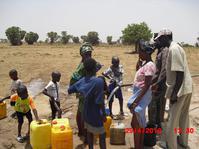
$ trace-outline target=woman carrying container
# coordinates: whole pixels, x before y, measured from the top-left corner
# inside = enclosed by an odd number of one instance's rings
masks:
[[[146,123],[145,112],[146,108],[149,104],[150,103],[152,98],[151,85],[152,78],[154,75],[156,71],[156,69],[155,65],[152,60],[151,55],[154,51],[152,47],[146,42],[142,41],[139,48],[139,58],[142,62],[139,68],[136,73],[134,81],[133,90],[133,94],[130,98],[127,105],[133,115],[131,124],[133,129],[135,130],[134,135],[134,139],[135,149],[143,149],[144,145],[143,146],[144,136],[144,131],[141,131],[146,127]]]

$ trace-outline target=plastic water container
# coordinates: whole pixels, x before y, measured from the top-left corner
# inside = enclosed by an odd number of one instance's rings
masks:
[[[123,123],[117,122],[119,123],[112,124],[110,130],[110,144],[117,145],[124,145],[125,143],[125,125]]]
[[[70,126],[68,118],[62,118],[60,119],[55,119],[51,122],[53,127],[59,126],[58,127],[61,125],[63,125],[67,127],[71,127]]]
[[[40,123],[36,121],[32,121],[30,125],[30,143],[33,149],[50,149],[51,147],[51,123],[44,119],[43,118],[42,123]]]
[[[51,132],[52,132],[51,136],[52,144],[52,149],[73,149],[73,133],[72,129],[71,129],[69,124],[69,120],[65,118],[66,119],[62,118],[64,119],[56,119],[52,121],[52,127]]]
[[[0,105],[0,119],[2,119],[6,117],[7,115],[6,104],[5,100],[4,102],[1,102]]]
[[[109,116],[105,117],[107,118],[107,120],[104,124],[104,128],[106,133],[106,137],[109,138],[110,136],[110,127],[112,123],[112,118]]]

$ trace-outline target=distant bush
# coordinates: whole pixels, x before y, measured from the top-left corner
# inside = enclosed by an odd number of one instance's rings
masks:
[[[48,32],[47,35],[49,39],[51,44],[52,44],[56,41],[57,41],[59,37],[57,33],[52,31],[50,32]]]
[[[66,31],[62,31],[61,33],[61,37],[59,38],[61,38],[61,42],[64,44],[67,44],[72,36],[67,34],[67,32]]]
[[[183,47],[194,47],[194,46],[187,43],[182,42],[179,44]]]
[[[98,33],[94,31],[90,31],[89,33],[88,31],[87,38],[87,42],[92,43],[90,44],[95,45],[99,44],[99,40]]]
[[[112,44],[112,36],[107,36],[107,42],[109,45]]]
[[[35,41],[36,43],[39,38],[39,35],[38,34],[33,32],[30,32],[26,34],[25,36],[25,40],[28,44],[32,45]]]
[[[22,43],[21,39],[22,41],[26,33],[26,31],[22,30],[18,27],[14,26],[13,26],[9,28],[8,28],[5,33],[8,39],[12,45],[21,45]]]
[[[81,38],[83,43],[86,42],[88,42],[88,37],[85,35],[83,35],[79,38]]]
[[[8,39],[0,39],[0,43],[8,43]]]
[[[73,43],[79,43],[79,37],[72,37]]]

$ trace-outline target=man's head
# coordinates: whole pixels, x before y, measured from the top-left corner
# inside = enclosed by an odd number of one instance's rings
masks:
[[[92,56],[92,54],[93,48],[91,44],[87,42],[86,42],[83,44],[82,45],[80,48],[80,55],[81,55],[83,60],[88,59],[86,58],[91,58]]]
[[[9,71],[9,75],[12,80],[17,80],[18,78],[18,73],[16,69],[13,69]]]
[[[28,98],[28,93],[27,89],[25,85],[21,85],[17,88],[17,92],[18,96],[22,99],[24,99]]]
[[[51,75],[52,77],[52,81],[55,82],[59,82],[61,77],[61,73],[57,71],[53,71]]]
[[[118,67],[120,62],[119,57],[115,56],[113,56],[112,59],[112,64],[114,67]]]
[[[97,62],[92,58],[89,58],[85,60],[83,64],[84,64],[84,67],[87,75],[92,76],[96,75],[96,66]]]
[[[154,42],[160,43],[158,44],[162,47],[169,47],[172,40],[172,32],[171,31],[167,29],[164,29],[160,31],[157,36],[154,40],[156,41]]]

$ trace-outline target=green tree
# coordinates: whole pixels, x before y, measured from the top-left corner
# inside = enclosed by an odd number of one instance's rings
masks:
[[[61,41],[63,44],[67,44],[72,36],[67,34],[67,32],[66,31],[62,31],[61,34]]]
[[[112,36],[107,36],[107,42],[108,44],[112,44]]]
[[[86,35],[82,35],[80,38],[82,39],[83,43],[86,42],[88,42],[88,37]]]
[[[22,41],[26,33],[25,31],[20,29],[19,27],[13,26],[9,28],[8,28],[5,33],[7,37],[7,38],[10,42],[12,45],[21,45],[22,43],[21,39]]]
[[[72,37],[73,43],[79,43],[79,37]]]
[[[99,40],[98,33],[94,31],[90,31],[89,33],[88,31],[87,38],[87,42],[92,43],[90,44],[95,45],[99,44]]]
[[[59,37],[57,33],[52,31],[50,32],[48,32],[47,35],[50,40],[50,43],[53,44]]]
[[[26,31],[22,30],[20,32],[21,40],[23,40],[26,34]]]
[[[32,45],[35,41],[36,43],[39,38],[39,35],[38,34],[33,32],[30,32],[26,34],[25,36],[25,40],[28,44]]]
[[[144,22],[143,22],[139,24],[132,24],[127,26],[122,32],[123,36],[122,34],[122,42],[125,44],[130,44],[128,45],[134,44],[141,39],[145,40],[149,40],[152,36],[151,30],[149,29],[148,25]]]

